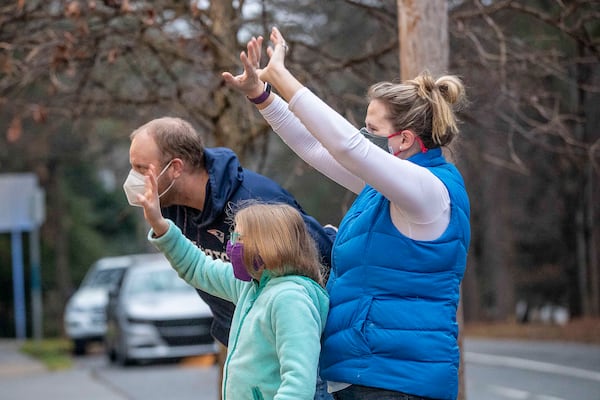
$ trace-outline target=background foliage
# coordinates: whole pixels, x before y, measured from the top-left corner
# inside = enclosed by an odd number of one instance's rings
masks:
[[[0,9],[0,172],[36,172],[47,198],[47,219],[42,228],[42,276],[47,334],[59,334],[63,304],[90,265],[99,256],[148,251],[140,210],[128,206],[120,186],[128,171],[128,133],[154,117],[172,115],[189,119],[205,137],[207,145],[232,147],[239,153],[245,165],[274,178],[297,196],[303,206],[323,223],[338,223],[354,196],[322,177],[292,154],[268,128],[250,103],[224,86],[219,73],[240,70],[239,54],[250,35],[266,35],[275,23],[288,39],[291,49],[288,64],[303,82],[358,126],[363,126],[366,87],[377,81],[398,79],[397,1],[337,0],[323,1],[243,0],[236,1],[120,0],[22,0],[1,2]],[[563,1],[559,0],[453,0],[449,2],[450,72],[463,77],[472,103],[463,116],[462,139],[449,154],[464,174],[472,202],[472,245],[463,289],[466,320],[501,320],[513,317],[516,301],[524,298],[530,305],[557,304],[566,306],[574,316],[599,314],[600,303],[598,290],[600,126],[597,108],[600,91],[600,1],[592,0]],[[13,335],[10,238],[0,234],[0,336]]]

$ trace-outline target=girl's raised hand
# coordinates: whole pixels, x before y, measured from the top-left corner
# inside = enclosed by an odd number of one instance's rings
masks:
[[[146,220],[152,228],[156,237],[159,237],[166,233],[169,227],[168,223],[162,215],[160,205],[156,175],[156,167],[151,164],[148,172],[145,176],[145,190],[144,194],[139,194],[137,199],[144,209],[144,216]]]

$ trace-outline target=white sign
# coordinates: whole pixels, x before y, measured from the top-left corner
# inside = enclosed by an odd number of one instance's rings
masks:
[[[37,175],[31,173],[16,173],[12,174],[0,174],[0,232],[26,231],[30,231],[42,224],[45,219],[45,198],[44,191],[38,185]]]

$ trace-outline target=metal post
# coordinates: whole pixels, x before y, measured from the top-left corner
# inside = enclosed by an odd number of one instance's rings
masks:
[[[15,322],[15,331],[17,339],[26,339],[26,325],[24,275],[23,268],[23,257],[22,232],[18,231],[11,231],[11,243],[13,278],[14,306]]]
[[[39,340],[43,339],[43,328],[42,321],[43,311],[42,306],[41,283],[40,256],[40,247],[39,228],[37,227],[32,229],[30,236],[30,252],[31,274],[31,293],[32,315],[32,326],[34,339]]]

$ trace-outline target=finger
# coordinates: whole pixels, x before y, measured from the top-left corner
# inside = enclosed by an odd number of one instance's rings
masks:
[[[240,59],[243,65],[246,66],[246,65],[251,66],[251,62],[250,58],[249,53],[242,52],[240,55]]]
[[[259,52],[260,52],[264,41],[264,38],[261,36],[260,35],[257,39],[257,44]]]
[[[274,43],[278,43],[281,41],[283,41],[283,37],[277,27],[273,27],[271,34],[271,39]]]
[[[144,208],[146,208],[147,205],[146,196],[143,195],[139,193],[136,194],[136,199],[137,203],[141,205]]]
[[[250,65],[253,67],[257,67],[258,61],[257,53],[256,48],[256,43],[254,38],[253,38],[248,42],[247,47],[247,54],[249,61]]]
[[[258,40],[253,38],[253,40],[252,41],[248,43],[248,47],[249,55],[251,59],[251,63],[254,68],[259,68],[260,66],[261,46]]]
[[[261,56],[262,54],[262,48],[264,40],[262,36],[258,36],[260,37],[257,39],[256,47],[257,55],[257,60],[260,67]]]
[[[150,163],[149,167],[149,171],[147,176],[149,177],[152,191],[153,193],[157,193],[157,185],[156,172],[156,168],[157,167]]]
[[[234,77],[231,73],[227,72],[222,72],[222,74],[221,75],[226,84],[231,85],[235,85],[236,81]]]
[[[240,60],[244,61],[243,60],[243,57],[247,57],[245,52],[243,51],[241,52],[240,53]]]

